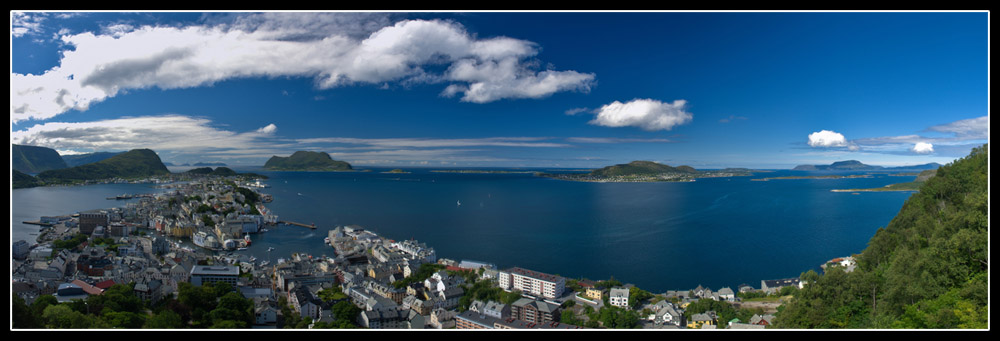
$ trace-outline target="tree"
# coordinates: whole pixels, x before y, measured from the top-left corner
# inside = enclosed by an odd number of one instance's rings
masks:
[[[143,327],[149,329],[180,329],[186,326],[181,316],[177,312],[165,309],[159,313],[154,315],[147,319]]]
[[[11,312],[12,328],[17,329],[30,329],[41,328],[42,326],[38,319],[38,315],[33,312],[31,307],[28,306],[21,297],[16,294],[12,294],[12,308]]]

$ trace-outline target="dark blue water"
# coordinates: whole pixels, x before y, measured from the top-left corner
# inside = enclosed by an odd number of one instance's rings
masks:
[[[530,174],[471,174],[437,173],[416,169],[410,174],[383,174],[374,172],[271,172],[251,170],[270,176],[270,187],[261,191],[274,195],[274,202],[266,205],[283,220],[317,224],[317,229],[283,226],[253,237],[254,245],[246,252],[273,262],[294,252],[333,255],[332,248],[323,244],[327,231],[339,225],[358,224],[389,239],[416,239],[437,249],[438,257],[492,262],[501,267],[516,266],[576,278],[606,279],[612,277],[654,292],[693,288],[700,284],[716,289],[745,283],[758,287],[761,280],[794,277],[832,258],[861,252],[877,229],[889,223],[911,192],[835,193],[830,189],[879,187],[893,183],[910,181],[914,178],[877,175],[873,178],[750,181],[750,177],[717,178],[681,183],[582,183],[535,177]],[[811,174],[802,172],[781,171],[757,174],[756,178]],[[269,245],[277,250],[267,254]]]

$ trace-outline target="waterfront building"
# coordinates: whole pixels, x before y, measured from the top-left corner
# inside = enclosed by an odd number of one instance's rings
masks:
[[[629,288],[611,288],[609,296],[609,303],[613,306],[619,307],[625,309],[629,309]]]
[[[558,298],[562,294],[565,289],[565,278],[557,276],[515,267],[498,273],[498,281],[501,288],[508,291],[515,290],[520,290],[523,294],[552,299]]]
[[[239,272],[239,267],[235,266],[206,266],[196,265],[191,269],[190,281],[193,285],[198,286],[212,282],[217,282],[219,281],[229,283],[232,287],[237,288]]]

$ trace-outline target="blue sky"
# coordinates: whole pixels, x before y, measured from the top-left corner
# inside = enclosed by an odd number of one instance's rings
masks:
[[[47,146],[66,154],[150,148],[172,163],[220,161],[232,165],[261,165],[272,155],[286,156],[297,150],[323,151],[357,166],[597,167],[640,159],[701,168],[745,167],[782,168],[852,159],[870,164],[892,166],[953,161],[988,140],[988,13],[980,12],[588,13],[309,13],[11,12],[11,143]]]

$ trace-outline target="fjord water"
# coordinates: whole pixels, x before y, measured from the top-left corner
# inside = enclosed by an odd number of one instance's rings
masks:
[[[861,252],[879,227],[886,226],[912,192],[888,192],[834,193],[830,189],[879,187],[893,183],[912,181],[914,177],[877,174],[872,178],[749,181],[754,178],[800,175],[832,174],[784,171],[757,174],[751,177],[707,178],[693,182],[617,183],[575,182],[536,177],[531,174],[435,173],[425,169],[407,169],[411,174],[383,174],[379,168],[369,172],[277,172],[235,168],[267,175],[270,188],[260,190],[275,197],[267,206],[283,220],[317,225],[316,230],[292,226],[271,227],[269,232],[253,236],[253,247],[243,252],[273,262],[294,252],[333,256],[333,249],[322,242],[328,231],[339,225],[359,225],[392,240],[416,239],[436,249],[438,257],[491,262],[502,268],[514,266],[575,278],[606,279],[612,277],[653,292],[690,289],[702,284],[716,290],[745,283],[759,288],[761,280],[794,277],[828,260]],[[22,196],[15,189],[13,211],[17,212]],[[72,213],[60,211],[44,215]]]

